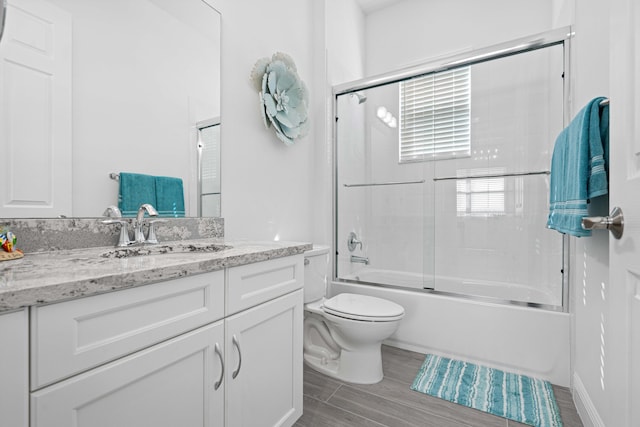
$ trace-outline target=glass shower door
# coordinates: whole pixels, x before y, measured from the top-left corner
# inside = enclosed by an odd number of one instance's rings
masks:
[[[430,222],[433,218],[431,201],[425,201],[425,196],[431,195],[432,180],[425,164],[400,164],[398,160],[398,84],[390,84],[363,91],[337,96],[336,192],[337,202],[336,229],[336,277],[340,279],[380,285],[414,289],[423,289],[432,285],[433,278],[425,276],[425,266],[433,266],[433,250],[425,250],[425,242],[432,233]]]

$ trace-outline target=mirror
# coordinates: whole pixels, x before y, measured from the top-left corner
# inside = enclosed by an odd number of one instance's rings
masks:
[[[198,125],[220,119],[220,13],[213,8],[212,0],[15,0],[8,0],[5,32],[0,47],[0,58],[5,65],[0,72],[0,97],[5,101],[0,108],[0,149],[9,155],[9,165],[0,185],[0,217],[101,216],[107,205],[117,205],[119,183],[109,175],[127,172],[183,178],[186,216],[197,216],[199,201],[198,147],[199,135]],[[209,153],[209,158],[219,159],[219,142],[216,153]]]
[[[221,207],[220,162],[220,121],[215,119],[198,123],[198,142],[197,146],[198,152],[198,216],[205,216],[220,217]]]

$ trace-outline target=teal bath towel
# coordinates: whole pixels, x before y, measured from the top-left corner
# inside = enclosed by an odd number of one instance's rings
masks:
[[[180,178],[157,176],[155,179],[155,185],[157,205],[154,205],[160,217],[185,217],[183,182]]]
[[[606,98],[599,97],[590,101],[561,133],[556,140],[551,165],[550,188],[550,211],[546,227],[578,237],[591,236],[591,231],[582,229],[581,221],[587,214],[587,204],[591,198],[606,194],[608,190],[607,170],[609,113],[608,106],[602,108],[599,103]]]
[[[156,181],[154,176],[132,173],[120,172],[118,206],[121,211],[123,216],[136,216],[139,206],[145,203],[149,203],[155,207],[156,205]]]

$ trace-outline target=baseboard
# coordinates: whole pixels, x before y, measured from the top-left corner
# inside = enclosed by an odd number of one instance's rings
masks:
[[[574,372],[573,383],[573,388],[574,390],[573,397],[577,412],[583,423],[584,427],[606,427],[605,424],[600,417],[596,408],[591,400],[587,391],[578,374]]]

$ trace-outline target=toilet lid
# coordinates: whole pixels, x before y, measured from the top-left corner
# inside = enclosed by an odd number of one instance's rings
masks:
[[[323,305],[324,311],[330,314],[355,320],[378,321],[390,321],[397,320],[403,317],[404,313],[404,308],[396,303],[380,298],[364,295],[345,293],[341,293],[325,301]]]

